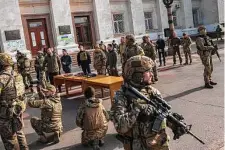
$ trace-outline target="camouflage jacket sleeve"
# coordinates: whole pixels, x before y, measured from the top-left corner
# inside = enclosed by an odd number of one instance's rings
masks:
[[[138,53],[139,55],[144,56],[145,54],[143,49],[139,46],[137,46]]]
[[[103,105],[102,104],[102,109],[106,119],[108,122],[110,119],[109,114],[108,113],[105,109]]]
[[[196,46],[199,47],[200,50],[205,51],[210,51],[214,49],[214,47],[212,46],[205,46],[204,43],[204,39],[199,37],[198,37],[196,41]]]
[[[27,101],[29,102],[27,103],[29,107],[36,108],[41,108],[43,106],[44,102],[44,100],[29,100],[31,101]]]
[[[115,129],[116,129],[118,133],[122,133],[123,134],[128,132],[133,126],[136,122],[136,120],[138,116],[140,111],[138,109],[134,109],[132,108],[133,106],[131,105],[129,110],[128,108],[128,100],[124,95],[123,91],[122,90],[118,90],[120,91],[117,91],[115,97],[114,96],[114,101],[113,105],[111,109],[112,121],[114,123]]]
[[[77,112],[76,121],[76,125],[81,128],[83,127],[84,112],[85,110],[85,104],[84,103],[80,105]]]

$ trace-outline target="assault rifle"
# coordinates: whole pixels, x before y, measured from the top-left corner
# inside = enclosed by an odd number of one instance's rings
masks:
[[[216,54],[221,63],[221,59],[220,56],[218,52],[218,46],[214,44],[212,40],[210,40],[211,45],[213,46],[215,50],[214,49],[213,54]]]
[[[178,128],[182,128],[184,131],[184,133],[189,134],[200,142],[200,143],[205,144],[201,139],[196,136],[190,131],[192,126],[193,125],[185,125],[187,124],[183,122],[184,120],[183,116],[179,114],[175,113],[174,113],[170,111],[171,107],[166,101],[158,96],[156,96],[150,100],[136,89],[135,88],[128,85],[127,86],[123,86],[123,88],[125,92],[125,94],[131,96],[131,97],[144,100],[149,104],[154,107],[158,115],[155,120],[151,131],[158,132],[160,131],[162,121],[166,118],[168,122],[170,122],[176,129]],[[178,139],[179,137],[174,136],[174,140]]]

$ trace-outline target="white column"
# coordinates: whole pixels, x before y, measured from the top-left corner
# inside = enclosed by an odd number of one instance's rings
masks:
[[[94,15],[95,21],[96,37],[97,41],[105,40],[111,38],[113,38],[114,35],[113,28],[112,22],[113,23],[111,10],[110,5],[110,4],[109,0],[93,0]]]
[[[219,23],[224,23],[224,0],[217,0],[218,10],[218,17]]]
[[[19,4],[18,0],[0,0],[0,44],[3,52],[4,52],[8,53],[12,55],[15,62],[15,58],[16,50],[22,51],[20,52],[25,53],[29,56],[27,57],[31,57],[30,53],[31,52],[26,49],[25,39],[24,38],[24,34],[21,17],[20,11]],[[18,30],[19,32],[20,38],[13,40],[6,40],[5,31],[14,31],[15,34]]]
[[[62,49],[67,49],[69,53],[75,51],[73,50],[77,50],[78,45],[75,42],[74,35],[73,24],[71,15],[70,2],[69,0],[51,0],[50,2],[51,14],[53,33],[54,40],[55,44],[55,49],[59,50],[58,51],[58,55],[62,53]],[[59,29],[59,27],[63,27],[64,25],[64,27],[69,26],[70,30],[70,33],[60,34]]]
[[[166,28],[169,28],[168,19],[167,10],[165,6],[166,5],[164,5],[162,0],[156,0],[156,7],[157,17],[158,29],[160,32],[164,32],[165,27]]]
[[[183,28],[188,28],[192,27],[192,28],[194,27],[193,20],[192,4],[192,0],[181,0],[181,7],[183,14],[182,16]]]
[[[142,0],[129,0],[129,5],[131,17],[132,24],[132,28],[131,28],[133,32],[134,35],[138,35],[145,34],[145,22],[144,17],[143,4]]]

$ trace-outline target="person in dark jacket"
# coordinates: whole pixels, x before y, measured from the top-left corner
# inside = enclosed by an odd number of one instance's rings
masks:
[[[61,58],[62,67],[64,72],[67,73],[71,73],[72,59],[70,55],[69,56],[67,52],[64,48],[62,51],[63,51],[63,56]]]
[[[158,36],[158,39],[156,43],[157,47],[157,49],[159,57],[159,63],[160,63],[159,67],[163,66],[162,65],[162,62],[161,57],[163,57],[163,62],[165,67],[166,66],[165,53],[165,43],[164,39],[161,38],[159,34]]]
[[[91,74],[91,70],[90,67],[91,61],[90,54],[86,51],[85,51],[83,46],[81,44],[79,47],[80,51],[77,55],[77,60],[79,68],[81,65],[82,70],[85,76],[86,75]]]
[[[109,75],[112,76],[118,76],[117,65],[117,54],[115,50],[116,49],[114,49],[112,44],[108,44],[108,48],[107,46],[108,52],[107,67]]]

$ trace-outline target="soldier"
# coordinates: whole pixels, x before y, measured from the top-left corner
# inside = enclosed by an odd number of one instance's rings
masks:
[[[191,43],[191,38],[190,37],[185,34],[187,33],[183,33],[183,38],[182,42],[184,54],[185,54],[185,61],[184,65],[188,65],[188,58],[189,56],[190,64],[192,63],[191,50],[190,46],[192,42]]]
[[[108,52],[107,67],[108,72],[110,76],[118,76],[117,63],[117,54],[115,50],[116,49],[114,49],[112,44],[108,44],[108,48],[107,46]]]
[[[43,66],[44,60],[45,59],[44,55],[42,51],[38,51],[38,55],[35,61],[35,68],[37,76],[38,82],[38,83],[44,87],[45,87],[45,83],[47,82],[46,76],[45,69]]]
[[[25,92],[25,88],[23,82],[22,76],[13,70],[12,69],[13,62],[11,56],[5,53],[0,53],[0,134],[6,150],[17,150],[19,149],[24,150],[28,150],[28,148],[26,140],[25,135],[22,130],[23,124],[23,120],[22,115],[25,110],[26,106],[23,97]]]
[[[88,145],[92,144],[90,145],[95,149],[93,150],[98,150],[99,146],[103,146],[104,142],[103,139],[106,134],[108,127],[109,116],[102,103],[102,100],[100,99],[95,98],[95,91],[93,87],[87,87],[87,88],[84,93],[86,99],[84,103],[81,104],[79,108],[77,113],[76,122],[77,126],[81,127],[83,131],[82,134],[82,143],[84,146]]]
[[[118,54],[120,55],[121,59],[121,63],[123,63],[123,59],[122,61],[123,57],[122,57],[126,47],[125,38],[126,37],[121,37],[121,42],[118,47]]]
[[[166,132],[166,125],[167,121],[165,119],[158,125],[162,127],[158,133],[152,131],[153,124],[157,115],[155,108],[144,100],[140,99],[133,98],[132,95],[127,95],[125,92],[125,87],[130,86],[134,87],[140,92],[146,96],[151,99],[153,96],[157,96],[162,97],[159,91],[151,86],[152,70],[155,64],[151,59],[145,56],[134,56],[129,59],[125,65],[124,70],[124,84],[120,90],[116,92],[111,110],[111,117],[115,127],[119,135],[119,139],[123,142],[125,150],[150,150],[148,149],[157,150],[169,150],[168,144],[169,138]],[[180,130],[178,132],[174,130],[175,135],[179,137],[182,134],[176,135]]]
[[[174,32],[170,43],[172,47],[173,51],[173,62],[175,66],[176,64],[176,55],[177,53],[179,58],[180,64],[181,66],[182,64],[182,58],[180,52],[180,48],[179,47],[181,44],[181,42],[179,38],[177,37],[175,32]]]
[[[32,87],[32,83],[31,70],[31,63],[30,61],[25,54],[20,53],[22,52],[17,52],[17,64],[18,72],[22,75],[24,84],[26,89],[29,89],[27,88]]]
[[[200,35],[199,36],[196,40],[196,45],[198,50],[197,53],[198,53],[205,68],[204,69],[204,75],[203,73],[205,84],[205,88],[213,89],[212,88],[214,87],[211,85],[215,85],[218,83],[216,83],[211,80],[211,76],[213,71],[212,54],[214,54],[215,49],[216,50],[212,45],[213,44],[211,39],[207,36],[207,32],[205,27],[204,26],[200,26],[198,29]]]
[[[146,56],[152,59],[155,64],[153,68],[153,72],[154,76],[153,79],[153,83],[158,81],[157,65],[156,62],[156,52],[154,48],[154,46],[150,41],[150,40],[149,36],[143,36],[143,44],[142,42],[141,46],[144,51],[145,55]]]
[[[127,35],[126,38],[126,47],[122,57],[124,58],[122,58],[123,60],[122,67],[122,71],[123,73],[123,68],[126,62],[130,57],[138,55],[144,56],[145,54],[142,48],[140,46],[139,47],[137,43],[135,43],[135,37],[132,35]]]
[[[61,121],[62,113],[62,107],[61,103],[60,96],[59,94],[56,94],[56,89],[53,85],[49,84],[47,84],[45,89],[41,88],[41,91],[44,98],[40,100],[34,99],[35,100],[30,100],[28,101],[28,105],[33,108],[40,108],[41,110],[41,119],[40,119],[36,117],[32,117],[30,121],[32,127],[40,137],[38,141],[42,143],[46,143],[51,142],[58,143],[60,140],[60,136],[62,132],[62,119]]]
[[[96,70],[97,70],[98,75],[106,75],[106,65],[107,59],[105,54],[100,48],[98,44],[97,46],[96,44],[95,49],[93,53],[93,62],[94,60],[93,65]]]

